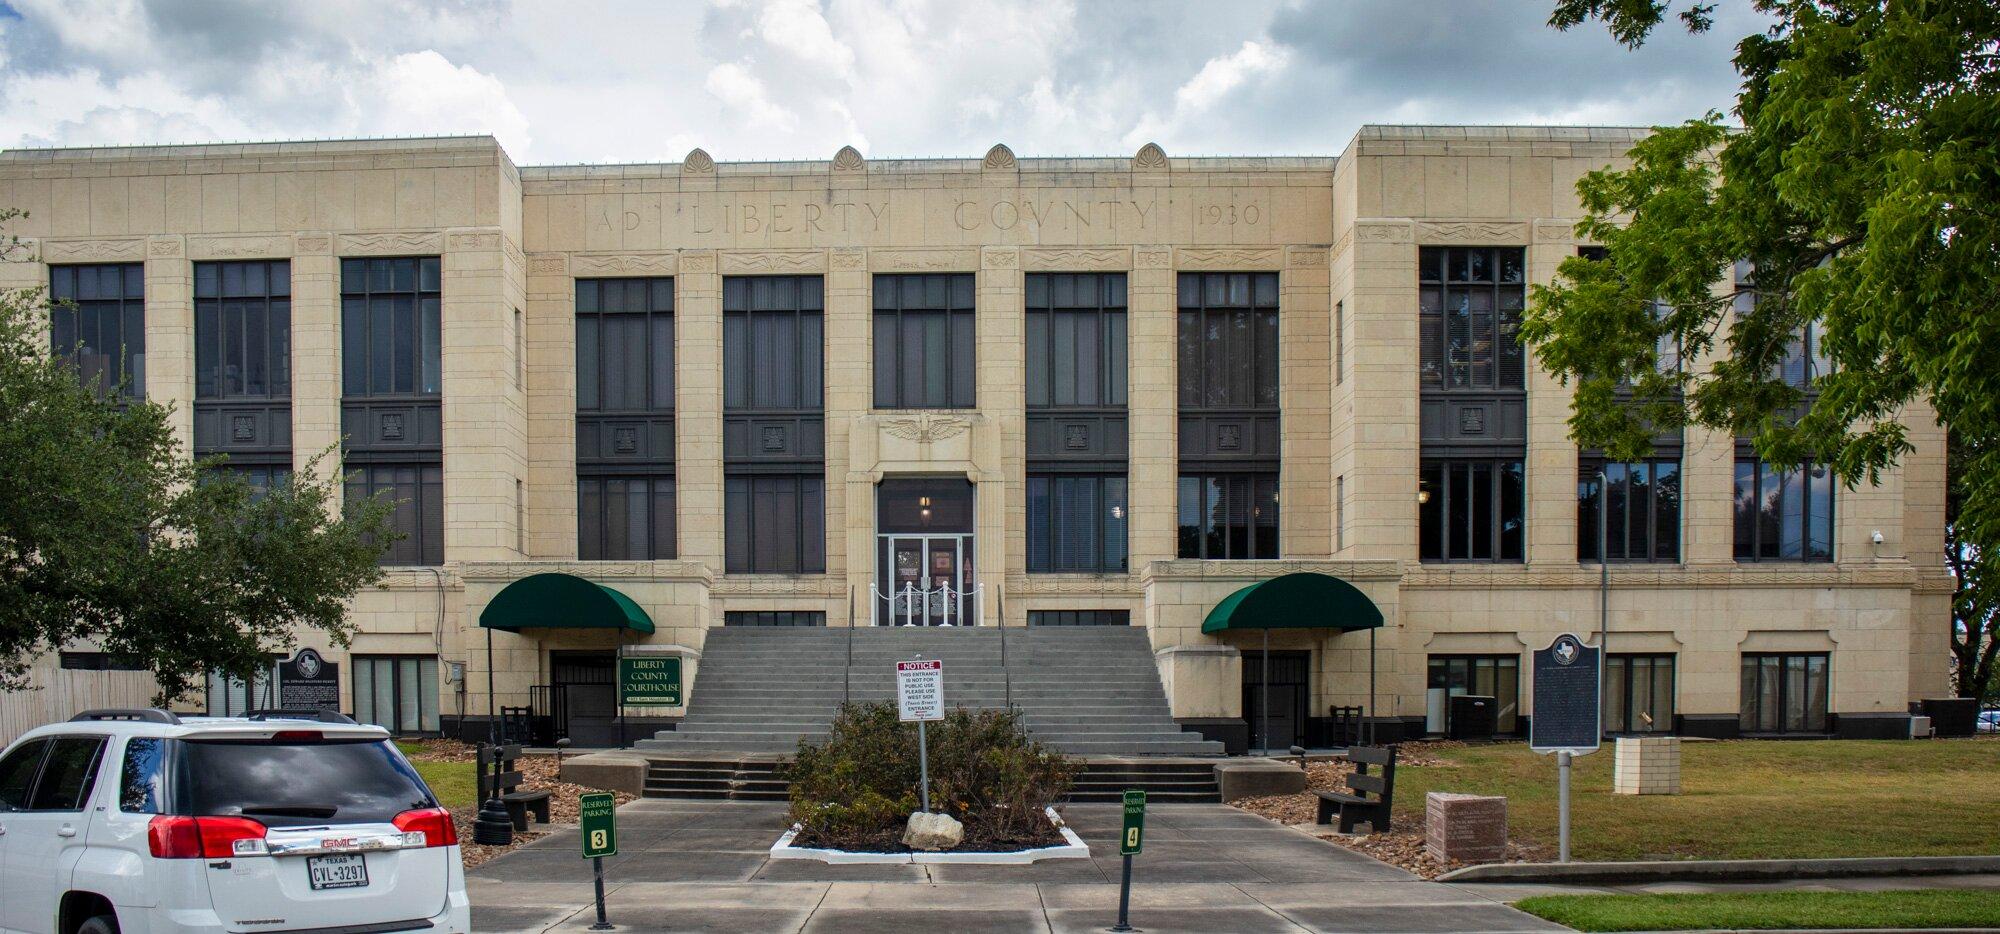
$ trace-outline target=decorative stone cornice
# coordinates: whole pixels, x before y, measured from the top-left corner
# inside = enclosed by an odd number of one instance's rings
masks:
[[[146,241],[138,238],[120,238],[116,239],[43,239],[40,243],[41,261],[45,263],[123,261],[141,261],[146,256]]]
[[[1238,248],[1234,247],[1214,248],[1176,248],[1175,253],[1177,268],[1188,270],[1246,271],[1253,270],[1276,270],[1281,268],[1283,261],[1283,251],[1278,248]]]
[[[1009,596],[1050,596],[1069,595],[1119,597],[1138,597],[1143,595],[1143,586],[1138,578],[1130,575],[1090,575],[1084,574],[1032,575],[1021,574],[1007,576],[1005,583]]]
[[[414,233],[387,232],[383,233],[341,234],[336,239],[337,252],[342,256],[436,254],[444,252],[444,238],[442,232]]]
[[[679,583],[712,583],[716,577],[706,564],[694,561],[616,561],[596,562],[535,560],[521,561],[472,562],[459,565],[458,574],[465,583],[506,583],[539,573],[563,573],[591,580],[608,580]]]
[[[1102,249],[1072,248],[1029,248],[1021,250],[1021,265],[1024,269],[1038,271],[1044,270],[1085,272],[1092,271],[1122,271],[1132,269],[1133,253],[1129,248]]]
[[[1418,221],[1415,226],[1416,241],[1423,244],[1462,244],[1507,245],[1526,244],[1529,240],[1529,224],[1521,222],[1458,221]]]
[[[1178,559],[1149,562],[1140,572],[1140,582],[1145,585],[1161,582],[1243,581],[1247,583],[1291,573],[1307,572],[1324,574],[1352,582],[1395,582],[1403,576],[1403,563],[1391,561],[1280,560],[1276,561],[1232,561]]]
[[[846,597],[844,579],[823,575],[725,575],[715,578],[710,592],[717,596],[751,595],[764,596],[789,596],[818,599]]]
[[[295,241],[293,235],[283,234],[242,236],[191,236],[186,239],[185,250],[187,257],[193,260],[261,259],[289,258],[295,253]]]
[[[573,254],[568,257],[568,272],[580,277],[610,275],[670,275],[677,271],[677,255],[670,252],[646,253]],[[544,262],[546,258],[537,258],[538,263]]]
[[[761,251],[747,252],[725,251],[718,254],[721,271],[725,274],[742,273],[823,273],[827,267],[826,252],[815,250],[810,251]]]
[[[871,251],[869,258],[869,268],[875,272],[919,272],[948,271],[967,272],[978,268],[979,262],[976,252],[968,249],[942,249],[938,250],[883,250]]]
[[[1728,565],[1706,566],[1668,565],[1613,565],[1610,577],[1613,590],[1628,589],[1718,588],[1797,588],[1804,587],[1912,590],[1918,585],[1918,576],[1912,568],[1797,564],[1793,565]],[[1402,580],[1405,589],[1593,589],[1598,586],[1599,572],[1595,567],[1531,567],[1520,565],[1447,565],[1410,563]]]

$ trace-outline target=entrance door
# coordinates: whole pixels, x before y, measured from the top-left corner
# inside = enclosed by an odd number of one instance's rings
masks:
[[[557,736],[575,736],[574,728],[583,720],[596,720],[599,725],[617,716],[615,696],[616,653],[603,651],[551,651],[550,656],[550,679],[552,687],[552,710],[548,712],[555,720],[553,726]]]
[[[1310,651],[1273,651],[1269,653],[1269,685],[1268,742],[1264,738],[1265,694],[1263,652],[1251,650],[1242,652],[1243,714],[1249,725],[1249,746],[1253,749],[1265,748],[1282,751],[1293,745],[1303,745],[1309,695]]]
[[[931,478],[893,478],[878,486],[878,528],[877,575],[874,599],[876,622],[881,625],[916,626],[958,626],[978,624],[980,614],[975,569],[972,484],[963,480]]]

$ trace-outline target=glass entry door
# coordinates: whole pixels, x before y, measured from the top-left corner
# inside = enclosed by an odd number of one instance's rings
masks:
[[[877,579],[873,589],[877,625],[918,626],[975,626],[980,619],[979,590],[976,582],[973,525],[973,487],[968,481],[952,478],[891,478],[878,486],[878,524]]]
[[[889,572],[878,588],[885,598],[878,622],[888,625],[919,626],[950,626],[969,625],[977,623],[971,535],[881,535],[883,553],[879,564]]]

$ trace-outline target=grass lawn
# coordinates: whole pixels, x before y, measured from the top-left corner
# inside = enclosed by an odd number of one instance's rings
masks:
[[[2000,894],[1987,890],[1918,890],[1871,892],[1772,892],[1639,895],[1567,895],[1534,897],[1516,903],[1516,908],[1583,931],[1746,929],[1876,928],[1893,929],[2000,927]]]
[[[1772,858],[2000,854],[2000,742],[1979,740],[1918,741],[1693,741],[1682,744],[1682,794],[1673,796],[1612,796],[1613,747],[1575,759],[1572,776],[1572,856],[1581,860]],[[1439,751],[1446,766],[1398,767],[1395,800],[1397,823],[1421,829],[1424,794],[1432,790],[1507,796],[1510,832],[1516,841],[1555,850],[1557,821],[1556,770],[1553,757],[1534,754],[1519,742]]]
[[[426,751],[421,743],[397,742],[399,746],[442,804],[449,809],[477,804],[477,786],[474,763],[470,761],[443,761],[418,759]]]

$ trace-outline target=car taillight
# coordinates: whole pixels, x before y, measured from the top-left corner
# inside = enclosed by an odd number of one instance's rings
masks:
[[[392,821],[393,825],[405,834],[406,845],[414,845],[418,842],[411,837],[415,834],[423,834],[422,845],[426,847],[452,846],[458,843],[454,823],[449,812],[441,808],[431,808],[405,811],[395,816]]]
[[[262,845],[267,832],[266,826],[255,820],[237,817],[195,817],[162,815],[153,817],[149,823],[148,834],[149,849],[153,857],[171,859],[215,859],[264,852]],[[256,841],[240,847],[241,841]]]

